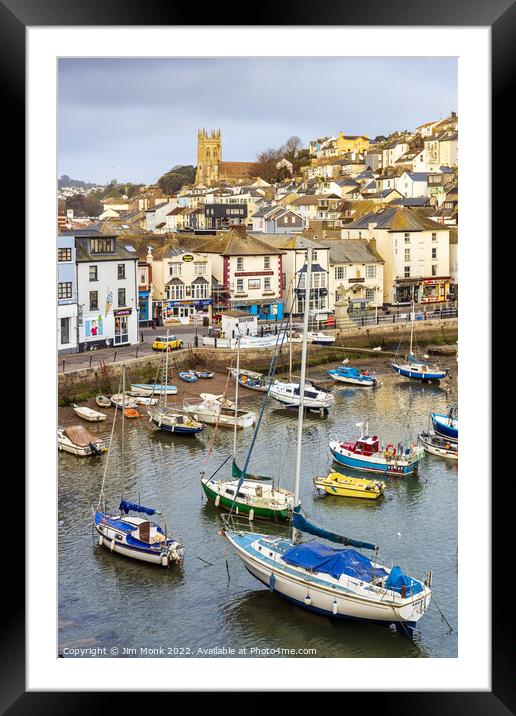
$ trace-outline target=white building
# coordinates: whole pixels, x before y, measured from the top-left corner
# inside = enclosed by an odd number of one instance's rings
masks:
[[[350,312],[375,307],[382,306],[384,290],[383,281],[383,273],[384,261],[375,248],[374,241],[370,242],[365,239],[327,239],[323,242],[329,247],[329,305],[334,309],[336,303],[343,299],[348,299]]]
[[[58,354],[77,352],[78,348],[77,335],[77,298],[76,261],[75,241],[73,236],[62,235],[57,238],[57,320]]]
[[[449,228],[430,219],[416,209],[396,206],[366,215],[342,228],[342,237],[346,239],[363,238],[375,241],[375,249],[384,260],[384,304],[409,303],[412,299],[421,303],[434,303],[446,301],[450,290],[450,267]]]
[[[79,351],[138,343],[139,338],[138,327],[138,299],[137,272],[138,256],[132,247],[127,248],[114,237],[104,236],[99,233],[87,232],[79,236],[75,235],[77,273],[78,337]]]

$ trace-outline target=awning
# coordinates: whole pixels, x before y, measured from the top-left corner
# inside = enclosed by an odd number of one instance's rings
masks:
[[[281,302],[279,299],[272,298],[270,299],[242,299],[244,300],[238,299],[230,299],[230,303],[234,305],[239,306],[268,305],[277,304]]]

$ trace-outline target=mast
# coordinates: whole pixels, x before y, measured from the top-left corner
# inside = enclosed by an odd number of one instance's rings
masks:
[[[307,356],[307,344],[308,324],[310,308],[310,296],[312,265],[312,249],[308,247],[307,252],[306,267],[303,333],[300,382],[299,386],[300,394],[300,400],[298,418],[296,462],[294,496],[294,506],[299,505],[300,483],[301,459],[302,436],[304,413],[304,397]],[[292,534],[292,542],[296,543],[300,531],[293,527]]]
[[[125,362],[122,366],[122,420],[121,443],[121,458],[120,462],[121,468],[121,484],[123,484],[124,470],[124,447],[125,415],[125,389],[126,369]]]
[[[412,301],[411,312],[411,326],[410,341],[409,356],[413,355],[412,354],[413,342],[414,322],[414,301]]]
[[[291,280],[291,288],[289,320],[289,383],[293,382],[292,381],[292,313],[294,305],[294,275]]]
[[[165,380],[164,393],[163,406],[163,410],[165,413],[167,409],[168,383],[169,356],[169,346],[168,342],[169,334],[169,329],[167,329],[166,336],[166,344],[165,367]],[[162,388],[163,391],[163,385]]]
[[[238,407],[239,385],[240,357],[240,332],[238,332],[237,339],[237,351],[236,374],[235,404],[234,434],[233,437],[233,462],[237,461],[236,460],[237,432]]]

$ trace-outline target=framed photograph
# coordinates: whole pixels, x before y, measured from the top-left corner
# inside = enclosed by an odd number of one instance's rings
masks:
[[[136,4],[83,5],[4,0],[0,6],[3,72],[10,143],[26,150],[27,392],[25,561],[10,554],[9,584],[26,583],[26,605],[18,588],[3,641],[2,709],[4,713],[77,712],[75,691],[90,710],[101,691],[377,691],[396,711],[506,713],[514,707],[506,606],[490,578],[502,572],[500,547],[509,543],[503,515],[491,520],[493,446],[490,438],[491,308],[490,180],[492,138],[500,137],[514,59],[514,6],[508,1],[386,6],[298,8],[271,25],[261,7],[254,26],[227,25],[190,24],[189,16],[149,3],[143,16]],[[260,298],[244,293],[262,288]]]

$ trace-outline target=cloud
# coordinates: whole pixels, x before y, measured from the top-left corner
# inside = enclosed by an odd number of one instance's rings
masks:
[[[263,148],[281,145],[291,134],[299,135],[305,144],[312,138],[342,131],[369,135],[386,134],[397,129],[409,129],[457,109],[457,58],[352,58],[334,58],[96,59],[60,59],[59,67],[59,172],[103,183],[114,177],[121,181],[153,182],[174,164],[195,164],[197,127],[221,128],[223,140],[223,158],[228,161],[253,160]]]

